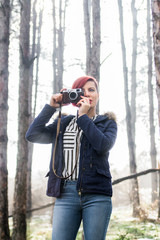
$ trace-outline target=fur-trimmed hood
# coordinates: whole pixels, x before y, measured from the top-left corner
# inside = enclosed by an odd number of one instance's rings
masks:
[[[117,122],[117,120],[116,116],[114,112],[107,112],[103,114],[103,115],[108,117],[108,119],[113,120],[116,122]]]

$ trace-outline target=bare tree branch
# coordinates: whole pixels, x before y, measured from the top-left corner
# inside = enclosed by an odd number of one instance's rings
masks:
[[[146,174],[156,172],[156,171],[160,172],[160,169],[156,168],[157,169],[150,169],[137,173],[131,175],[121,178],[118,179],[113,181],[112,184],[113,185],[114,185],[126,180],[138,177]]]

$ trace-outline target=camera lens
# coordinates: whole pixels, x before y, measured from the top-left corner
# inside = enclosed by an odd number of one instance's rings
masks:
[[[71,101],[75,100],[77,97],[77,92],[73,91],[72,90],[69,94],[69,97]]]

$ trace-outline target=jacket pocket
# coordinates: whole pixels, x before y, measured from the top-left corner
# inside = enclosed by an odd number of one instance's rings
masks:
[[[102,175],[108,178],[112,178],[110,172],[102,169],[98,169],[98,167],[96,170],[98,174]]]

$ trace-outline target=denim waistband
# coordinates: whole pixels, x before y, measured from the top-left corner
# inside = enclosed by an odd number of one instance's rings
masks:
[[[64,185],[76,185],[77,184],[77,180],[65,180],[64,183]]]

